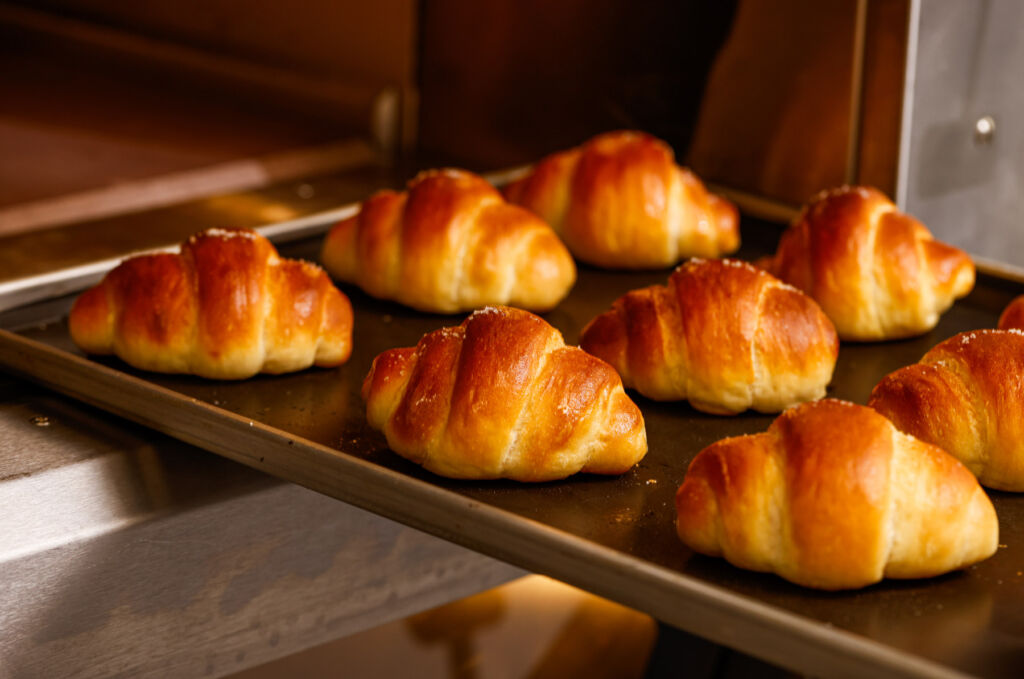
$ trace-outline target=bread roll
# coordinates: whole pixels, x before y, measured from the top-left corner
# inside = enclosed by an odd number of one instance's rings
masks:
[[[994,554],[998,541],[998,525],[994,507],[975,479],[961,463],[937,447],[897,431],[889,421],[871,409],[831,399],[796,406],[780,415],[764,433],[723,439],[700,452],[692,462],[676,497],[678,535],[691,549],[712,556],[723,556],[737,567],[774,573],[803,586],[829,590],[859,588],[889,578],[917,578],[934,576],[975,563]]]
[[[557,153],[542,160],[528,175],[505,188],[509,201],[525,206],[549,222],[578,259],[601,267],[631,269],[668,267],[689,256],[715,257],[735,251],[739,246],[738,211],[729,201],[709,192],[692,172],[675,164],[672,149],[663,142],[642,132],[622,131],[599,135],[580,147]]]
[[[304,261],[281,259],[271,243],[255,231],[211,229],[190,237],[176,254],[155,254],[129,258],[107,274],[100,284],[82,294],[73,305],[69,319],[70,336],[81,349],[91,354],[114,354],[136,368],[167,373],[190,373],[213,379],[244,379],[260,372],[281,373],[304,369],[314,364],[327,368],[345,362],[351,353],[353,317],[349,299],[335,288],[321,268]]]
[[[467,479],[507,478],[522,481],[543,481],[563,478],[580,471],[602,474],[622,474],[644,457],[647,447],[643,418],[637,406],[625,395],[619,377],[610,366],[575,347],[566,347],[559,332],[535,314],[507,307],[491,307],[473,313],[460,326],[444,328],[425,335],[415,347],[388,350],[377,357],[362,386],[369,425],[384,432],[391,450],[439,475]]]
[[[470,310],[489,304],[509,304],[536,311],[551,310],[569,293],[577,275],[572,257],[549,226],[526,209],[506,203],[500,193],[480,177],[465,171],[449,169],[423,172],[411,181],[407,192],[380,191],[365,201],[358,214],[335,225],[326,237],[321,256],[325,268],[337,279],[355,284],[374,297],[393,300],[423,311],[449,313]]]
[[[737,260],[693,260],[679,267],[670,277],[667,286],[654,286],[629,292],[614,302],[612,309],[591,321],[582,332],[580,347],[615,366],[626,385],[655,400],[689,400],[693,407],[709,413],[732,414],[751,408],[763,412],[778,412],[789,405],[823,397],[838,356],[838,339],[831,323],[811,298],[763,271]]]
[[[917,220],[899,211],[883,194],[872,188],[846,186],[823,192],[807,205],[782,237],[776,255],[761,262],[769,272],[811,295],[834,323],[842,340],[875,341],[920,335],[935,327],[941,314],[974,287],[975,265],[966,253],[933,239],[929,231]]]
[[[941,447],[959,459],[977,476],[983,485],[1002,490],[1024,492],[1024,333],[1018,330],[980,330],[959,334],[935,346],[916,364],[902,368],[884,377],[872,393],[868,404],[890,419],[900,430]]]
[[[1017,297],[1005,308],[1000,317],[998,324],[998,329],[1024,329],[1024,294]]]

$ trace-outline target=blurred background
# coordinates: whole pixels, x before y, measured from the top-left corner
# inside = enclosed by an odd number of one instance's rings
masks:
[[[179,0],[127,3],[116,0],[35,0],[0,3],[0,150],[0,237],[328,175],[374,161],[411,169],[447,163],[485,172],[523,164],[612,128],[641,128],[661,137],[707,182],[739,196],[743,208],[782,219],[820,189],[852,181],[879,187],[943,238],[976,254],[1014,264],[1024,240],[1020,227],[1024,93],[1016,84],[1024,62],[1024,46],[1015,38],[1024,24],[1024,6],[1014,0],[831,0],[656,0],[638,5],[621,0],[544,2],[537,0],[384,0],[372,3],[303,0],[293,3]]]

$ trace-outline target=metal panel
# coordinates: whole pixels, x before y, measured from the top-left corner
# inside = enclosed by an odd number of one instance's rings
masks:
[[[919,21],[916,46],[911,44],[916,64],[910,95],[912,104],[907,142],[906,168],[901,179],[906,209],[924,222],[940,238],[974,253],[1024,269],[1024,136],[1024,87],[1024,41],[1019,40],[1024,26],[1024,5],[1016,0],[986,0],[962,3],[956,0],[919,0]]]
[[[522,574],[513,567],[292,484],[288,484],[35,387],[0,376],[0,580],[0,677],[222,676],[483,590]]]

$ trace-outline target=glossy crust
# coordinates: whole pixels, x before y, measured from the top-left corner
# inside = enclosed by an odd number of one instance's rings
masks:
[[[625,395],[620,379],[610,366],[574,347],[566,347],[559,332],[536,315],[508,307],[490,307],[470,315],[460,326],[444,328],[425,335],[415,347],[388,350],[376,357],[362,387],[370,426],[383,431],[392,450],[433,472],[448,477],[474,479],[507,478],[523,481],[543,481],[563,478],[580,471],[602,474],[624,474],[647,453],[645,426],[639,408]]]
[[[335,225],[326,237],[321,256],[325,268],[337,279],[356,284],[371,296],[393,300],[423,311],[450,313],[474,309],[489,304],[509,304],[539,312],[553,308],[566,296],[577,278],[575,264],[566,248],[547,224],[524,208],[507,204],[502,195],[481,177],[465,171],[448,169],[423,172],[410,182],[407,192],[379,191],[364,202],[358,214]]]
[[[615,301],[611,310],[593,319],[584,329],[579,343],[583,349],[610,363],[618,371],[626,385],[655,400],[687,400],[700,411],[730,415],[750,408],[763,412],[778,412],[792,404],[823,397],[837,360],[839,343],[834,327],[815,302],[797,289],[748,264],[735,260],[693,260],[677,268],[666,285],[634,290]]]
[[[721,556],[741,568],[775,573],[800,585],[829,590],[861,588],[885,578],[916,578],[933,576],[970,565],[994,554],[998,544],[998,524],[993,505],[970,472],[954,458],[937,447],[896,431],[890,422],[871,409],[828,398],[786,410],[764,433],[724,439],[701,451],[692,462],[676,497],[678,536],[692,549],[711,556]]]
[[[963,462],[985,486],[1008,491],[1024,491],[1024,333],[1018,330],[980,330],[959,334],[935,346],[916,364],[902,368],[884,377],[871,393],[869,405],[890,419],[900,430],[942,447]]]
[[[127,259],[106,275],[100,284],[82,294],[73,305],[68,322],[73,341],[88,354],[114,354],[136,368],[167,373],[189,373],[213,379],[244,379],[260,372],[281,373],[304,369],[314,364],[327,368],[345,362],[351,353],[353,316],[349,299],[332,285],[324,270],[305,261],[281,259],[271,243],[254,231],[212,229],[192,236],[182,245],[178,254],[153,254]]]
[[[974,264],[966,253],[935,240],[921,223],[900,211],[880,192],[871,188],[846,186],[821,193],[811,202],[783,235],[775,256],[762,263],[774,275],[812,295],[835,325],[840,337],[845,340],[875,341],[920,335],[935,327],[941,314],[973,288],[975,276]]]
[[[505,192],[510,201],[525,206],[548,221],[578,259],[605,268],[658,268],[670,266],[689,256],[714,257],[733,252],[739,247],[738,212],[729,201],[709,192],[692,172],[675,164],[673,152],[664,142],[642,132],[622,131],[599,135],[581,146],[544,158],[527,176],[509,185]]]
[[[1014,298],[1004,310],[1000,317],[998,324],[998,329],[1024,329],[1024,295]]]

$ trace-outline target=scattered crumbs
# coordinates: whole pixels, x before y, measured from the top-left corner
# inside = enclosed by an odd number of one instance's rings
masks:
[[[757,273],[764,273],[764,272],[745,261],[728,258],[720,260],[723,265],[729,267],[743,269]]]
[[[258,239],[258,235],[255,231],[242,229],[227,229],[214,227],[193,235],[189,239],[190,242],[194,242],[202,237],[214,237],[226,239],[237,238],[244,238],[252,240]]]
[[[658,483],[657,479],[651,478],[652,479],[648,479],[645,481],[645,485],[655,485]]]
[[[249,426],[252,427],[254,426],[254,422],[253,421],[249,421]]]
[[[447,177],[456,179],[464,175],[464,172],[456,168],[444,167],[424,170],[420,171],[409,183],[410,187],[413,185],[432,177]]]
[[[804,294],[803,292],[794,286],[780,280],[776,279],[778,283],[777,287],[786,290],[794,292],[798,292]],[[767,275],[767,272],[763,272]]]
[[[468,318],[471,319],[475,318],[479,316],[492,315],[501,315],[501,310],[494,306],[489,305],[479,309],[473,311]]]
[[[626,524],[635,522],[635,518],[629,509],[623,509],[612,514],[610,518],[612,523],[617,524]]]
[[[815,402],[811,402],[805,405],[810,405],[814,403],[822,403],[827,402],[831,404],[852,408],[858,405],[854,403],[841,398],[830,398]],[[789,407],[785,410],[794,410],[804,404],[798,404],[798,405]]]
[[[968,345],[972,340],[976,339],[978,335],[989,335],[1001,332],[1015,332],[1020,334],[1020,330],[1014,329],[1005,331],[1001,331],[994,329],[983,329],[979,330],[961,333],[960,338],[960,345]]]
[[[419,396],[413,404],[413,408],[421,408],[432,403],[436,400],[437,396],[437,392],[432,392],[428,393],[424,393]]]
[[[566,400],[561,400],[558,405],[557,408],[566,419],[573,419],[576,412],[581,409],[578,404],[570,402]]]

